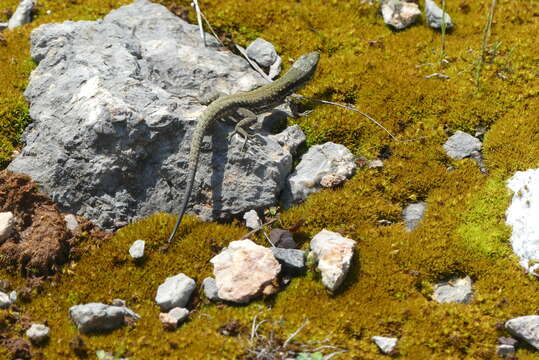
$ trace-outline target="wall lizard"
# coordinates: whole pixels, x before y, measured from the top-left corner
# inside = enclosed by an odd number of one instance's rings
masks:
[[[211,124],[218,120],[231,115],[237,112],[246,117],[237,123],[234,133],[238,133],[244,137],[246,143],[248,136],[245,128],[257,121],[256,115],[272,109],[281,104],[292,94],[306,85],[315,72],[320,56],[318,52],[312,52],[301,56],[283,76],[273,82],[248,92],[223,96],[212,102],[201,115],[197,123],[192,137],[188,163],[188,176],[187,185],[177,220],[173,230],[167,241],[170,245],[185,213],[191,194],[197,169],[201,145],[204,135]]]

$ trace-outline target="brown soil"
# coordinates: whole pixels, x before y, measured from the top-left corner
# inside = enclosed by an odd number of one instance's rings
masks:
[[[24,359],[24,360],[32,358],[29,342],[21,338],[8,338],[6,339],[0,339],[0,344],[6,347],[12,355],[12,359]]]
[[[52,274],[58,270],[59,266],[66,262],[72,257],[76,257],[79,252],[75,246],[88,236],[105,239],[111,236],[101,231],[90,222],[80,217],[77,217],[80,227],[79,231],[72,233],[66,226],[64,215],[46,194],[39,191],[36,184],[26,175],[14,174],[5,170],[0,172],[0,212],[11,211],[15,217],[14,230],[11,235],[0,247],[0,265],[20,270],[22,274],[35,276]]]

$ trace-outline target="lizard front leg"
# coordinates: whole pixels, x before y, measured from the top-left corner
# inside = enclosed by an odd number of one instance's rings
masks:
[[[248,133],[247,129],[257,121],[257,115],[249,109],[245,108],[239,108],[237,111],[238,114],[244,118],[237,122],[234,130],[229,137],[229,141],[236,133],[244,137],[244,142],[241,151],[243,152],[249,137],[252,137],[252,135]]]

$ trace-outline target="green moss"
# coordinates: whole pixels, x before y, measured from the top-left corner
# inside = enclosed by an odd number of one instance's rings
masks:
[[[77,333],[67,316],[69,307],[80,302],[103,301],[122,298],[143,318],[137,323],[106,335],[82,336],[89,349],[134,354],[134,358],[193,359],[245,358],[249,344],[249,329],[238,337],[224,337],[217,329],[234,319],[247,330],[255,316],[269,324],[260,328],[261,334],[286,338],[309,318],[309,324],[297,335],[297,342],[328,340],[330,344],[349,350],[341,358],[360,359],[384,359],[370,339],[374,335],[398,335],[401,359],[492,359],[494,355],[499,324],[511,317],[535,313],[539,303],[536,296],[539,284],[524,274],[510,253],[509,232],[502,220],[509,196],[504,183],[514,171],[539,166],[539,114],[536,39],[539,30],[538,3],[499,0],[492,39],[500,44],[490,47],[479,90],[474,84],[472,68],[479,53],[487,1],[468,2],[470,12],[464,12],[456,1],[445,4],[457,26],[446,38],[445,51],[450,62],[443,67],[427,65],[439,61],[440,35],[422,24],[401,32],[392,32],[383,23],[376,8],[357,1],[318,0],[295,2],[208,0],[201,3],[206,16],[219,32],[228,32],[243,46],[258,35],[274,43],[283,57],[285,69],[297,55],[316,49],[323,53],[316,77],[302,93],[308,96],[353,103],[402,139],[424,137],[422,142],[397,143],[359,114],[332,107],[316,105],[314,114],[296,121],[306,132],[308,145],[331,141],[346,145],[356,154],[375,159],[383,147],[389,147],[392,154],[381,170],[360,169],[343,187],[314,194],[301,205],[282,213],[280,227],[290,227],[302,218],[306,223],[295,236],[305,250],[311,237],[325,227],[358,241],[357,255],[341,292],[328,295],[315,272],[296,279],[278,295],[243,307],[210,305],[203,300],[192,304],[191,320],[175,332],[163,332],[153,298],[158,285],[167,277],[182,272],[197,279],[197,284],[213,270],[208,261],[219,249],[248,231],[237,224],[204,223],[187,216],[173,247],[165,254],[159,252],[176,218],[159,213],[120,230],[110,241],[101,244],[89,239],[87,252],[80,261],[67,265],[30,304],[21,304],[21,310],[36,320],[48,320],[54,339],[42,350],[47,358],[75,358],[68,344]],[[28,59],[28,37],[31,29],[45,22],[96,18],[127,2],[94,0],[58,2],[42,0],[34,23],[3,33],[8,44],[0,50],[0,112],[0,164],[5,167],[29,117],[22,93],[33,65]],[[456,129],[473,133],[477,127],[486,127],[483,156],[491,174],[483,175],[472,160],[450,161],[441,146]],[[429,300],[434,281],[465,273],[474,279],[475,301],[469,305],[439,305]],[[406,232],[400,218],[405,205],[419,200],[428,202],[425,218],[415,232]],[[147,240],[148,259],[142,266],[133,264],[126,253],[130,243],[138,238]],[[19,286],[25,280],[0,268],[0,276]],[[424,79],[430,73],[444,71],[451,79]],[[519,359],[531,359],[538,354],[526,349],[518,350]],[[17,0],[0,0],[0,8],[17,6]],[[379,220],[389,220],[393,224],[381,227]],[[163,1],[164,5],[177,5],[176,1]]]

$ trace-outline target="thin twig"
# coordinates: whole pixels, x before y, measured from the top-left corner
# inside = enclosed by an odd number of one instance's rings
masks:
[[[253,68],[266,80],[270,83],[272,82],[271,78],[253,61],[249,58],[244,48],[236,44],[235,45],[236,49],[240,52]]]
[[[246,239],[253,235],[259,231],[264,227],[270,225],[279,220],[279,218],[277,217],[263,224],[259,227],[249,232],[239,239],[242,240]]]
[[[309,323],[308,318],[295,332],[291,334],[283,344],[282,348],[286,348],[290,341]]]
[[[440,73],[434,73],[423,77],[426,79],[429,79],[435,77],[437,77],[443,79],[450,79],[450,77],[444,74]]]
[[[291,97],[300,99],[309,100],[321,103],[326,104],[334,105],[342,108],[356,112],[367,118],[369,120],[382,129],[394,140],[398,142],[409,142],[418,141],[424,139],[424,137],[420,137],[413,139],[407,139],[401,140],[396,137],[387,129],[377,121],[373,118],[367,114],[361,111],[352,105],[345,105],[329,101],[314,98],[310,98],[300,95],[296,94],[292,94]]]
[[[205,48],[206,46],[206,44],[205,33],[203,29],[203,24],[201,18],[201,12],[198,4],[198,0],[193,0],[194,5],[197,16],[197,22],[199,27],[200,35],[204,45]]]
[[[200,14],[202,18],[205,22],[213,35],[221,45],[223,47],[225,47],[224,43],[220,40],[219,36],[216,34],[211,25],[207,19],[202,11],[200,11]]]
[[[485,60],[486,50],[491,31],[492,24],[495,10],[496,6],[497,0],[492,0],[491,6],[488,13],[487,18],[487,22],[484,30],[481,50],[481,54],[478,65],[476,71],[476,86],[480,87],[479,86],[480,82],[480,77],[482,72],[483,66]]]

